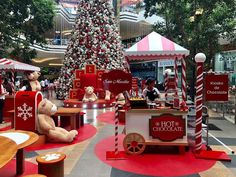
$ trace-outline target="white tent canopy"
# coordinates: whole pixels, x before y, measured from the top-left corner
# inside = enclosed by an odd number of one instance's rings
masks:
[[[165,59],[170,59],[181,58],[189,55],[189,50],[188,50],[181,46],[155,32],[151,32],[151,33],[125,51],[125,55],[128,59],[129,60],[134,60],[139,61],[146,60]]]
[[[0,61],[0,70],[14,70],[29,71],[40,71],[40,68],[38,67],[27,64],[20,62],[10,59],[5,58],[1,58]]]

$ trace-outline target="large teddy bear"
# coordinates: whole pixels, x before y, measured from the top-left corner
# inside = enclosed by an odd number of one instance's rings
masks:
[[[94,88],[90,86],[86,87],[85,88],[85,93],[82,101],[85,102],[93,102],[97,100],[98,99],[95,93],[94,92]]]
[[[38,108],[38,113],[37,130],[40,134],[44,134],[47,136],[47,140],[50,142],[65,142],[67,143],[72,142],[78,133],[76,130],[74,130],[68,131],[63,128],[59,127],[56,127],[54,121],[51,116],[57,111],[57,108],[55,104],[54,104],[50,101],[46,99],[44,99],[39,103]]]
[[[41,86],[38,80],[38,79],[41,74],[40,72],[35,71],[31,71],[29,72],[25,72],[25,74],[27,78],[28,82],[19,90],[23,91],[41,91]]]

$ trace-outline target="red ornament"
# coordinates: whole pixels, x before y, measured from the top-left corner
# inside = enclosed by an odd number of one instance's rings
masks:
[[[187,105],[185,101],[182,101],[180,104],[180,110],[183,111],[188,111],[188,109]]]

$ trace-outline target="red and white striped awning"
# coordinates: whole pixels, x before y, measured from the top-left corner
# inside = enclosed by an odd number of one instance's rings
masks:
[[[175,43],[155,32],[152,32],[141,40],[125,51],[125,56],[127,56],[128,60],[135,60],[139,61],[146,60],[150,60],[169,59],[182,58],[189,55],[189,50],[186,49]]]
[[[129,5],[136,4],[143,1],[144,0],[122,0],[121,2],[121,6]]]
[[[0,70],[15,70],[30,71],[40,71],[40,68],[38,67],[27,64],[20,62],[10,59],[5,58],[1,58],[0,61]]]

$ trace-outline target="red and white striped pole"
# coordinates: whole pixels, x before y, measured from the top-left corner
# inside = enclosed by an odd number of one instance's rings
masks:
[[[170,69],[166,69],[164,73],[165,74],[164,77],[164,83],[165,95],[165,99],[167,99],[167,95],[169,95],[167,93],[168,89],[168,85],[169,73],[172,71]]]
[[[116,97],[115,112],[115,152],[114,152],[116,156],[118,153],[118,127],[119,121],[118,117],[119,113],[118,112],[120,105],[118,102],[118,94]]]
[[[186,91],[187,90],[186,83],[186,63],[185,58],[182,58],[182,101],[186,101],[187,100]]]
[[[175,93],[175,97],[178,97],[178,67],[177,63],[178,59],[176,57],[175,62],[175,69],[174,67],[175,71],[175,82],[176,88]]]
[[[201,53],[197,53],[195,57],[195,60],[197,64],[197,72],[196,89],[196,98],[195,102],[196,110],[196,117],[195,126],[196,124],[195,131],[195,151],[196,153],[200,153],[202,146],[202,105],[203,87],[203,64],[206,58],[205,54]]]
[[[15,71],[11,70],[11,85],[12,91],[12,95],[14,95],[15,91],[15,86],[13,85],[15,85],[14,72]]]

